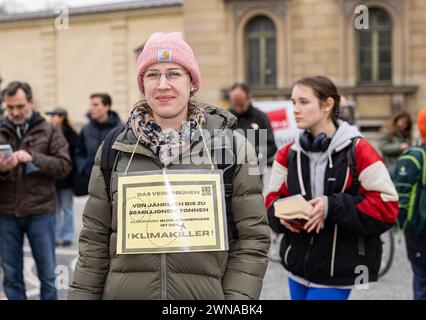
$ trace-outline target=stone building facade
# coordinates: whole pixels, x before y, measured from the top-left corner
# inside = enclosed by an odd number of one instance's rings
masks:
[[[125,119],[132,106],[139,98],[135,80],[135,62],[137,54],[151,33],[158,31],[181,31],[193,48],[200,66],[203,80],[198,99],[226,107],[227,88],[236,81],[247,81],[252,85],[254,98],[260,100],[288,99],[293,81],[305,76],[323,74],[334,80],[344,94],[357,102],[359,122],[364,128],[376,129],[397,110],[409,110],[414,116],[419,108],[426,105],[426,1],[419,0],[142,0],[132,2],[72,9],[69,12],[69,29],[59,29],[54,26],[59,13],[49,11],[0,17],[0,74],[4,84],[15,79],[27,81],[33,85],[38,106],[43,111],[55,105],[65,106],[77,124],[84,123],[89,94],[96,91],[110,92],[113,97],[114,107]],[[354,22],[361,17],[360,8],[364,4],[368,9],[368,29],[357,29]]]

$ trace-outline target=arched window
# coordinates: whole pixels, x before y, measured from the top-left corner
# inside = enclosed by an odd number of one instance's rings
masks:
[[[390,15],[384,9],[376,8],[369,9],[369,29],[357,31],[358,72],[358,84],[390,84],[392,81],[392,23]]]
[[[248,21],[246,26],[244,35],[245,45],[245,59],[246,81],[254,88],[276,88],[276,29],[274,23],[267,16],[257,16]]]

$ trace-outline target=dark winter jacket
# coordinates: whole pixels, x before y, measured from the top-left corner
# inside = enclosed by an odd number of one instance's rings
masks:
[[[379,235],[395,224],[398,208],[398,196],[387,170],[379,155],[361,136],[357,129],[340,120],[338,129],[334,135],[328,150],[320,154],[315,163],[312,154],[303,150],[297,138],[295,143],[286,146],[278,151],[272,170],[268,193],[266,200],[270,225],[273,230],[284,234],[280,250],[283,266],[290,274],[316,284],[335,286],[353,286],[359,273],[358,266],[366,266],[368,271],[368,281],[376,281],[381,259],[382,247]],[[299,234],[291,232],[284,227],[274,215],[274,202],[278,199],[302,193],[306,200],[325,195],[325,226],[318,234],[303,232]],[[356,171],[360,185],[358,191],[353,181],[353,177],[348,164],[347,152],[356,139],[355,155]]]
[[[267,129],[267,155],[261,155],[260,158],[267,156],[267,164],[272,165],[277,148],[276,146],[272,128],[268,117],[265,113],[258,109],[250,105],[248,110],[244,113],[240,114],[231,109],[229,110],[232,114],[236,116],[238,120],[237,122],[236,129],[242,129],[245,134],[246,139],[247,137],[247,130],[249,129],[256,130],[255,139],[255,145],[254,145],[256,153],[259,158],[259,129]]]
[[[258,299],[261,291],[263,278],[268,262],[267,254],[270,244],[270,237],[265,208],[262,195],[262,187],[259,175],[249,174],[251,166],[258,167],[253,147],[245,147],[246,141],[241,135],[236,134],[236,139],[238,163],[235,170],[231,203],[238,238],[230,238],[229,250],[154,254],[117,254],[117,205],[117,175],[113,173],[111,181],[112,201],[109,201],[105,189],[105,183],[100,170],[100,157],[103,145],[97,154],[89,186],[89,198],[83,213],[83,228],[80,235],[79,256],[69,296],[70,299],[169,299],[173,300],[192,299]],[[134,150],[135,154],[128,171],[133,172],[163,169],[158,157],[149,147],[141,144],[134,148],[138,140],[129,126],[119,135],[112,148],[120,151],[115,173],[123,173],[127,166]],[[203,105],[207,114],[205,129],[211,133],[229,128],[234,124],[236,119],[228,112],[222,109]],[[194,154],[203,149],[203,142],[195,141],[188,150],[181,154],[182,164],[172,164],[166,169],[210,169],[207,153],[203,153],[201,164],[192,162]]]
[[[99,147],[109,132],[113,129],[121,124],[120,119],[117,113],[113,111],[109,111],[108,118],[106,122],[101,123],[91,119],[88,114],[89,123],[82,128],[77,140],[75,152],[75,158],[77,170],[89,179],[93,165],[96,153]]]
[[[0,215],[13,215],[20,217],[31,215],[54,212],[55,208],[55,180],[63,178],[71,171],[71,161],[68,149],[68,144],[63,135],[59,130],[49,123],[37,112],[33,112],[33,114],[29,121],[29,125],[27,133],[20,140],[16,133],[16,127],[9,119],[5,119],[0,126],[0,144],[11,144],[13,151],[24,150],[31,154],[33,159],[32,162],[40,171],[28,174],[25,172],[26,164],[20,164],[9,172],[4,173],[0,173]]]
[[[426,264],[426,143],[419,147],[411,147],[402,155],[396,164],[395,177],[394,181],[400,198],[398,219],[399,225],[405,232],[407,247],[407,252],[409,260],[414,262],[419,261]]]

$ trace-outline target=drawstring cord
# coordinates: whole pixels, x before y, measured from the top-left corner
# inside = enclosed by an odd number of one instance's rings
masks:
[[[203,133],[203,131],[197,119],[195,117],[196,124],[197,122],[197,127],[199,128],[203,143],[204,147],[205,147],[206,151],[207,154],[211,165],[211,170],[213,174],[215,170],[215,169],[210,153],[205,140]]]
[[[301,148],[298,144],[297,149],[297,168],[299,183],[301,190],[301,194],[306,197],[306,193],[304,185],[302,173],[301,168]]]
[[[139,143],[140,139],[142,135],[142,133],[140,133],[136,143],[135,144],[134,148],[128,163],[124,173],[124,175],[127,175],[128,170],[131,162],[132,162],[136,149]]]
[[[329,148],[328,151],[329,167],[330,169],[333,168],[333,163],[331,155],[331,148]]]

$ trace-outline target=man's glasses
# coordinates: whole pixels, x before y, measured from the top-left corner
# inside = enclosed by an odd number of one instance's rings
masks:
[[[143,74],[143,77],[144,81],[147,81],[151,83],[157,83],[159,82],[162,75],[164,74],[166,78],[169,82],[177,82],[183,78],[185,74],[189,74],[186,72],[178,70],[172,70],[164,73],[162,73],[158,71],[148,71]]]

